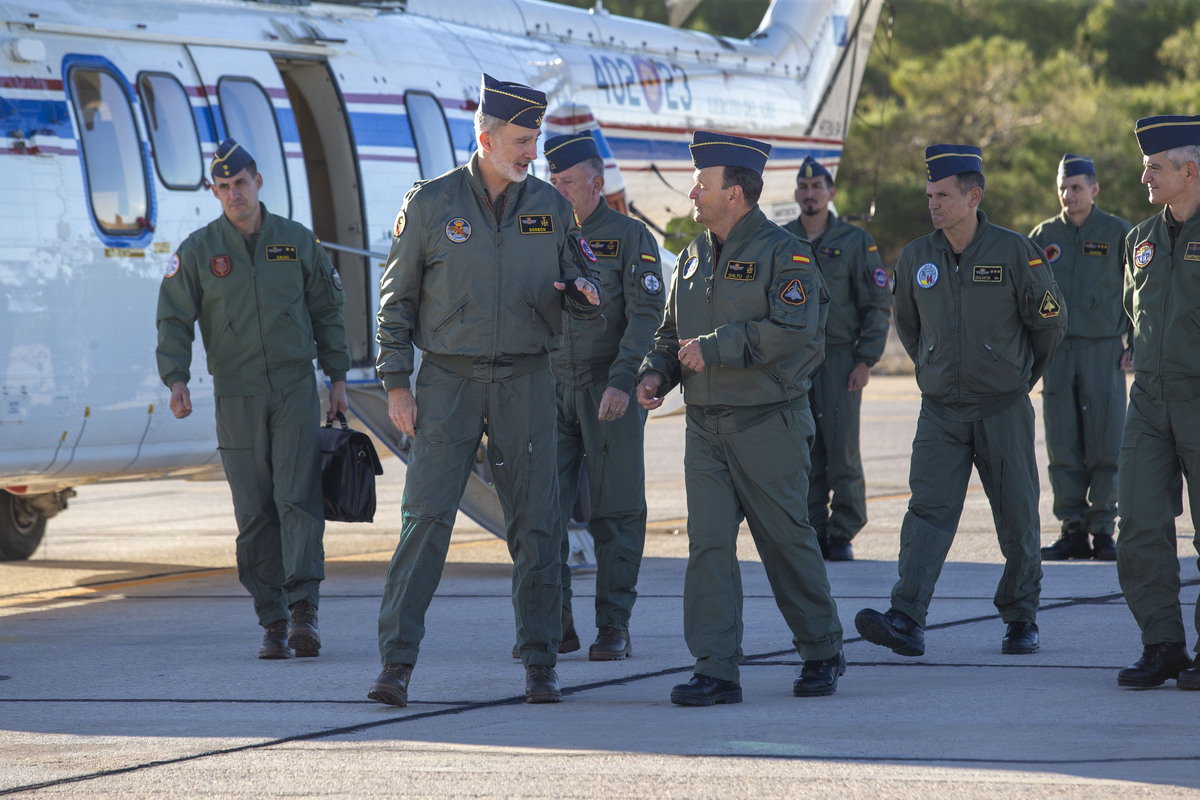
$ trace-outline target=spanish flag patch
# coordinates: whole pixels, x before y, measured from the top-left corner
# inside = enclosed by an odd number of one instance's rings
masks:
[[[873,252],[877,252],[878,249],[877,245],[872,244],[868,248],[868,252],[873,253]]]
[[[799,263],[810,264],[811,262],[810,258],[806,256],[798,254],[792,254],[792,261],[795,263]]]
[[[651,263],[657,263],[657,258],[655,255],[646,253],[641,253],[640,256],[643,261]]]
[[[1043,263],[1043,259],[1039,258],[1029,259],[1028,264],[1030,268],[1041,266]]]

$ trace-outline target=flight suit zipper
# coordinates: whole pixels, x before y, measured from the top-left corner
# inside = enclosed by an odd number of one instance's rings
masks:
[[[266,378],[268,387],[271,391],[275,390],[270,371],[270,364],[266,350],[266,333],[263,326],[258,270],[254,255],[250,254],[250,260],[251,277],[255,298],[255,313],[260,335],[260,345],[263,364],[263,373]],[[255,250],[259,247],[256,242]]]

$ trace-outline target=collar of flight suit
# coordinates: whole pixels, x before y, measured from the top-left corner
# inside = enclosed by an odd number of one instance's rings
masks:
[[[990,225],[986,216],[983,210],[977,208],[976,214],[977,220],[977,231],[961,255],[965,257],[966,254],[976,248],[986,234]],[[943,231],[939,230],[934,231],[933,239],[935,246],[952,254],[953,250],[948,241]]]
[[[582,228],[589,226],[594,226],[602,222],[603,220],[611,210],[605,198],[601,195],[595,209],[583,220],[579,223]]]
[[[471,156],[466,166],[466,172],[467,180],[477,197],[481,208],[486,209],[491,213],[492,207],[480,173],[479,153],[477,149]],[[533,176],[527,174],[526,178],[519,182],[510,182],[507,187],[505,193],[506,198],[503,213],[507,216],[518,204],[525,186]]]
[[[721,247],[722,258],[732,252],[734,248],[740,247],[750,241],[755,233],[766,220],[765,215],[756,204],[747,215],[737,222]],[[715,253],[717,245],[715,238],[711,231],[706,232],[711,251]]]

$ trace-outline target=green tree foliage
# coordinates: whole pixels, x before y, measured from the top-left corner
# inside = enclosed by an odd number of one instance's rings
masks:
[[[1200,2],[1180,0],[895,0],[895,28],[890,42],[886,24],[880,24],[838,176],[840,209],[849,213],[865,211],[874,197],[878,211],[869,225],[886,261],[893,262],[906,242],[931,231],[924,194],[923,147],[936,142],[969,143],[983,147],[987,188],[982,206],[993,222],[1024,232],[1059,210],[1055,190],[1057,163],[1066,151],[1093,157],[1102,187],[1097,204],[1136,223],[1154,213],[1140,180],[1142,158],[1132,131],[1137,118],[1151,114],[1200,112],[1200,49]]]

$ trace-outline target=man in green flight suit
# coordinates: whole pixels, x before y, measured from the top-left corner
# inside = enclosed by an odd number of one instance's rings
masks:
[[[644,224],[610,208],[603,195],[604,165],[591,131],[548,138],[544,152],[551,171],[551,183],[571,204],[594,256],[607,308],[601,318],[580,321],[564,314],[564,340],[552,355],[558,415],[558,475],[561,503],[562,561],[564,619],[572,620],[567,524],[578,491],[581,461],[587,470],[591,512],[587,525],[594,539],[597,564],[595,610],[596,638],[588,650],[589,661],[621,660],[632,654],[629,625],[643,549],[647,514],[643,446],[645,410],[629,400],[643,356],[652,348],[654,335],[663,315],[664,295],[657,245]]]
[[[802,214],[784,228],[812,244],[830,301],[826,330],[825,360],[812,377],[810,400],[816,431],[811,456],[808,503],[810,523],[816,531],[823,555],[828,561],[853,561],[852,539],[867,523],[865,485],[859,442],[862,389],[868,384],[870,369],[881,357],[886,343],[890,312],[889,281],[873,240],[864,230],[841,220],[829,207],[837,192],[832,176],[823,165],[808,155],[798,171],[795,196]]]
[[[1039,650],[1037,615],[1042,574],[1040,561],[1039,484],[1034,452],[1034,412],[1027,394],[1046,369],[1067,326],[1066,307],[1041,251],[1025,236],[990,223],[979,206],[985,188],[981,149],[968,145],[935,144],[926,149],[927,193],[934,232],[905,246],[898,261],[895,284],[895,321],[899,338],[915,364],[922,400],[910,465],[911,500],[901,528],[897,581],[887,613],[865,608],[855,616],[856,629],[867,640],[907,656],[923,655],[926,617],[936,583],[959,523],[972,464],[976,466],[992,509],[997,535],[1007,563],[993,601],[1007,627],[1001,645],[1002,653],[1025,654]]]
[[[742,702],[738,665],[742,657],[742,588],[736,544],[740,522],[746,518],[778,606],[788,625],[804,667],[792,686],[795,697],[832,695],[846,666],[840,623],[816,537],[807,520],[807,459],[815,429],[808,406],[809,377],[822,358],[826,296],[810,245],[769,221],[757,205],[770,146],[754,140],[697,130],[690,148],[696,169],[691,197],[694,219],[708,229],[680,254],[663,320],[639,373],[638,401],[647,411],[660,406],[665,393],[682,382],[686,407],[685,483],[687,492],[689,552],[684,589],[684,636],[696,662],[691,680],[672,689],[671,702],[692,706]]]
[[[1141,632],[1143,656],[1117,674],[1120,687],[1151,688],[1175,677],[1180,689],[1200,690],[1200,658],[1195,665],[1189,656],[1179,594],[1181,585],[1175,518],[1181,511],[1179,496],[1181,478],[1187,475],[1192,518],[1200,521],[1200,500],[1190,478],[1200,474],[1200,334],[1196,322],[1200,295],[1200,165],[1200,116],[1164,116],[1139,119],[1134,130],[1144,156],[1141,182],[1148,187],[1150,203],[1164,205],[1159,214],[1136,225],[1125,239],[1124,307],[1133,324],[1134,373],[1121,448],[1118,483],[1119,533],[1117,545],[1117,569],[1120,585]],[[1194,614],[1195,631],[1200,631],[1200,604]],[[1192,541],[1200,549],[1199,531]]]
[[[377,369],[388,393],[390,418],[400,431],[413,438],[403,496],[401,536],[387,574],[379,618],[379,646],[384,669],[368,692],[369,699],[405,707],[409,682],[425,630],[425,615],[441,577],[455,515],[484,433],[492,475],[505,514],[506,538],[514,564],[513,597],[519,652],[526,670],[526,702],[559,702],[562,696],[554,668],[561,635],[561,590],[554,393],[549,354],[561,337],[562,311],[587,320],[602,313],[598,280],[590,279],[595,258],[581,236],[570,205],[550,184],[528,176],[546,106],[544,92],[484,75],[475,123],[477,150],[467,164],[409,190],[395,224],[393,242],[381,284]],[[414,345],[424,352],[413,392]]]
[[[272,659],[318,655],[321,646],[316,615],[324,572],[323,534],[324,520],[320,470],[320,404],[312,361],[314,357],[331,383],[329,417],[348,410],[344,378],[350,366],[342,311],[344,295],[339,277],[314,234],[302,225],[270,213],[257,199],[264,180],[250,154],[231,138],[220,143],[211,167],[213,195],[222,203],[223,215],[188,237],[175,253],[159,290],[157,361],[161,379],[171,390],[170,409],[181,420],[192,413],[189,379],[195,324],[198,319],[213,383],[218,444],[231,492],[238,528],[236,551],[239,580],[251,594],[264,636],[258,657]]]
[[[1124,370],[1131,356],[1122,339],[1129,330],[1129,321],[1121,305],[1125,240],[1130,224],[1101,210],[1093,202],[1100,189],[1092,159],[1066,153],[1058,166],[1058,193],[1062,213],[1037,225],[1029,236],[1041,248],[1071,311],[1067,333],[1042,379],[1044,423],[1055,516],[1063,523],[1059,540],[1041,550],[1042,560],[1087,559],[1116,560],[1113,530],[1116,515],[1116,480],[1126,389]]]

